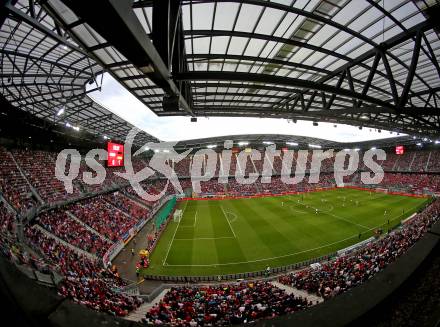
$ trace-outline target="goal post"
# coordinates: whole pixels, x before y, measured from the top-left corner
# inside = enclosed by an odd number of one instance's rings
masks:
[[[174,222],[180,222],[183,215],[183,210],[181,209],[176,209],[173,216]]]

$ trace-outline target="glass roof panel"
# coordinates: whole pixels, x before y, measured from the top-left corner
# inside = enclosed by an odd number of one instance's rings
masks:
[[[352,0],[281,0],[276,2],[306,11],[301,15],[270,7],[272,2],[262,1],[257,5],[251,0],[228,2],[183,0],[181,13],[185,52],[182,61],[189,72],[170,66],[173,78],[183,76],[183,83],[195,92],[214,92],[213,96],[199,96],[197,100],[200,108],[213,104],[209,112],[215,114],[254,115],[262,113],[269,116],[269,111],[256,111],[258,107],[279,108],[300,90],[307,101],[321,82],[335,87],[337,95],[331,109],[350,108],[361,111],[348,118],[355,121],[363,108],[353,108],[353,103],[363,91],[375,55],[374,48],[382,42],[395,80],[398,93],[402,91],[413,55],[414,41],[399,25],[409,28],[425,22],[427,18],[424,8],[435,2],[415,2],[411,0],[364,1]],[[118,52],[111,39],[106,40],[84,22],[58,0],[51,0],[42,4],[43,10],[50,9],[58,14],[59,27],[55,27],[50,12],[40,16],[38,29],[25,23],[18,24],[10,16],[0,30],[1,51],[4,74],[11,74],[16,71],[14,64],[24,68],[27,56],[32,55],[34,64],[27,68],[25,76],[11,78],[13,84],[4,93],[19,104],[23,96],[30,104],[38,98],[40,102],[28,106],[37,113],[48,111],[53,116],[56,107],[60,105],[59,92],[79,93],[89,79],[99,88],[99,84],[94,78],[104,69],[114,76],[143,103],[159,114],[164,114],[161,103],[163,90],[154,84],[157,77],[150,75],[148,65],[141,70],[128,61],[123,47]],[[430,45],[423,41],[415,76],[410,89],[408,106],[433,107],[426,94],[440,83],[437,68],[427,56],[431,50],[436,58],[440,57],[440,41],[438,35],[426,28],[422,30]],[[378,69],[365,95],[364,106],[393,106],[390,84],[383,62],[379,62]],[[151,29],[153,18],[151,1],[134,1],[134,11],[147,40],[155,42]],[[347,96],[350,85],[345,77],[340,90],[337,86],[340,74],[348,66],[353,78],[353,99]],[[29,0],[18,0],[16,7],[28,15]],[[89,106],[72,118],[95,117]],[[271,36],[300,41],[304,46],[275,41]],[[315,111],[322,107],[320,94],[313,99],[310,109]],[[309,81],[312,87],[306,90],[295,80],[288,80],[289,77]],[[377,114],[377,123],[386,124],[389,114]],[[231,82],[228,75],[239,73],[244,82]],[[207,81],[205,75],[214,70],[220,79]],[[400,40],[391,50],[387,44],[391,36]],[[48,31],[59,31],[64,40],[49,35]],[[26,83],[25,91],[21,91],[14,83]],[[403,115],[401,121],[405,119],[418,123],[416,118]],[[397,24],[380,10],[382,5],[386,14],[397,20]],[[286,110],[277,117],[286,117],[290,112]],[[94,124],[97,129],[102,125],[98,118]],[[8,58],[6,52],[10,56],[18,49],[21,53]],[[247,72],[261,75],[248,78]],[[246,37],[235,35],[242,32],[250,34]],[[239,60],[242,55],[255,58]],[[48,94],[46,98],[40,96],[41,91]],[[197,30],[204,30],[203,35],[197,35]],[[420,91],[425,92],[422,96],[413,94]],[[179,79],[174,79],[176,85],[181,85]],[[327,100],[331,95],[330,91],[325,93]],[[235,106],[245,111],[234,111]],[[237,97],[233,92],[244,94]],[[227,36],[216,36],[220,34],[232,34]],[[223,111],[222,106],[230,106]]]
[[[262,8],[263,7],[253,5],[249,5],[245,4],[246,5],[242,5],[238,19],[234,30],[238,31],[249,32],[253,32],[254,29],[259,16],[261,14]]]
[[[216,13],[214,23],[214,30],[232,30],[235,19],[238,12],[239,4],[235,3],[217,3]],[[184,26],[185,30],[187,28]]]
[[[203,30],[207,29],[211,29],[212,24],[214,4],[212,3],[197,3],[192,6],[192,17],[193,29],[197,30],[198,29]]]

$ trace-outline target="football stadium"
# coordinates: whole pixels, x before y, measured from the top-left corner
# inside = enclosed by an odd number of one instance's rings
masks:
[[[0,301],[5,324],[17,326],[201,326],[253,325],[258,326],[440,326],[440,81],[440,0],[105,0],[93,2],[66,0],[3,0],[0,5],[0,226]]]

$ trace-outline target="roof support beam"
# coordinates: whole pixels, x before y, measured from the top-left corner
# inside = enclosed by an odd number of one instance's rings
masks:
[[[408,96],[412,83],[415,73],[419,57],[421,46],[422,33],[418,31],[416,38],[411,62],[410,67],[402,93],[399,102],[399,107],[401,108],[405,106],[408,100]]]
[[[39,31],[53,39],[59,43],[64,45],[82,54],[87,56],[86,52],[72,43],[68,42],[68,40],[49,29],[37,20],[27,15],[23,12],[15,7],[9,2],[5,7],[9,13],[19,21],[23,21]]]
[[[192,114],[192,110],[181,94],[178,88],[170,77],[170,72],[160,55],[151,41],[147,36],[140,22],[132,9],[132,1],[128,0],[111,0],[100,2],[100,14],[98,15],[92,10],[87,2],[74,0],[61,0],[63,2],[100,34],[138,68],[145,73],[152,73],[151,79],[158,85],[162,87],[167,94],[178,97],[180,106],[189,113]]]
[[[235,72],[214,72],[198,71],[196,72],[180,73],[175,76],[176,80],[205,81],[232,81],[251,82],[264,83],[302,88],[308,90],[322,91],[371,103],[389,110],[395,107],[386,102],[366,95],[366,91],[361,94],[345,89],[322,83],[294,78],[273,75]]]

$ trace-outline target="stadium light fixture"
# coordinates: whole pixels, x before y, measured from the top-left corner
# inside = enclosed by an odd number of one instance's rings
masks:
[[[286,142],[286,145],[297,146],[298,146],[298,143],[294,142]]]
[[[321,146],[319,145],[309,144],[309,147],[314,148],[321,148]]]
[[[209,149],[215,148],[218,146],[216,145],[207,145],[208,150]]]
[[[76,131],[79,131],[81,129],[77,126],[73,126],[72,128]]]
[[[62,108],[57,112],[57,116],[61,116],[65,111],[65,110],[66,109]]]
[[[66,127],[70,127],[69,128],[73,126],[69,124],[71,123],[66,123]]]
[[[239,144],[237,145],[242,146],[247,145],[250,143],[246,141],[242,141],[237,143]]]
[[[415,145],[419,146],[422,146],[422,143],[418,143]]]
[[[108,138],[105,134],[103,137],[106,141]]]
[[[424,143],[425,142],[429,140],[427,138],[423,138]]]
[[[440,144],[440,140],[437,140],[433,143],[437,144]]]

